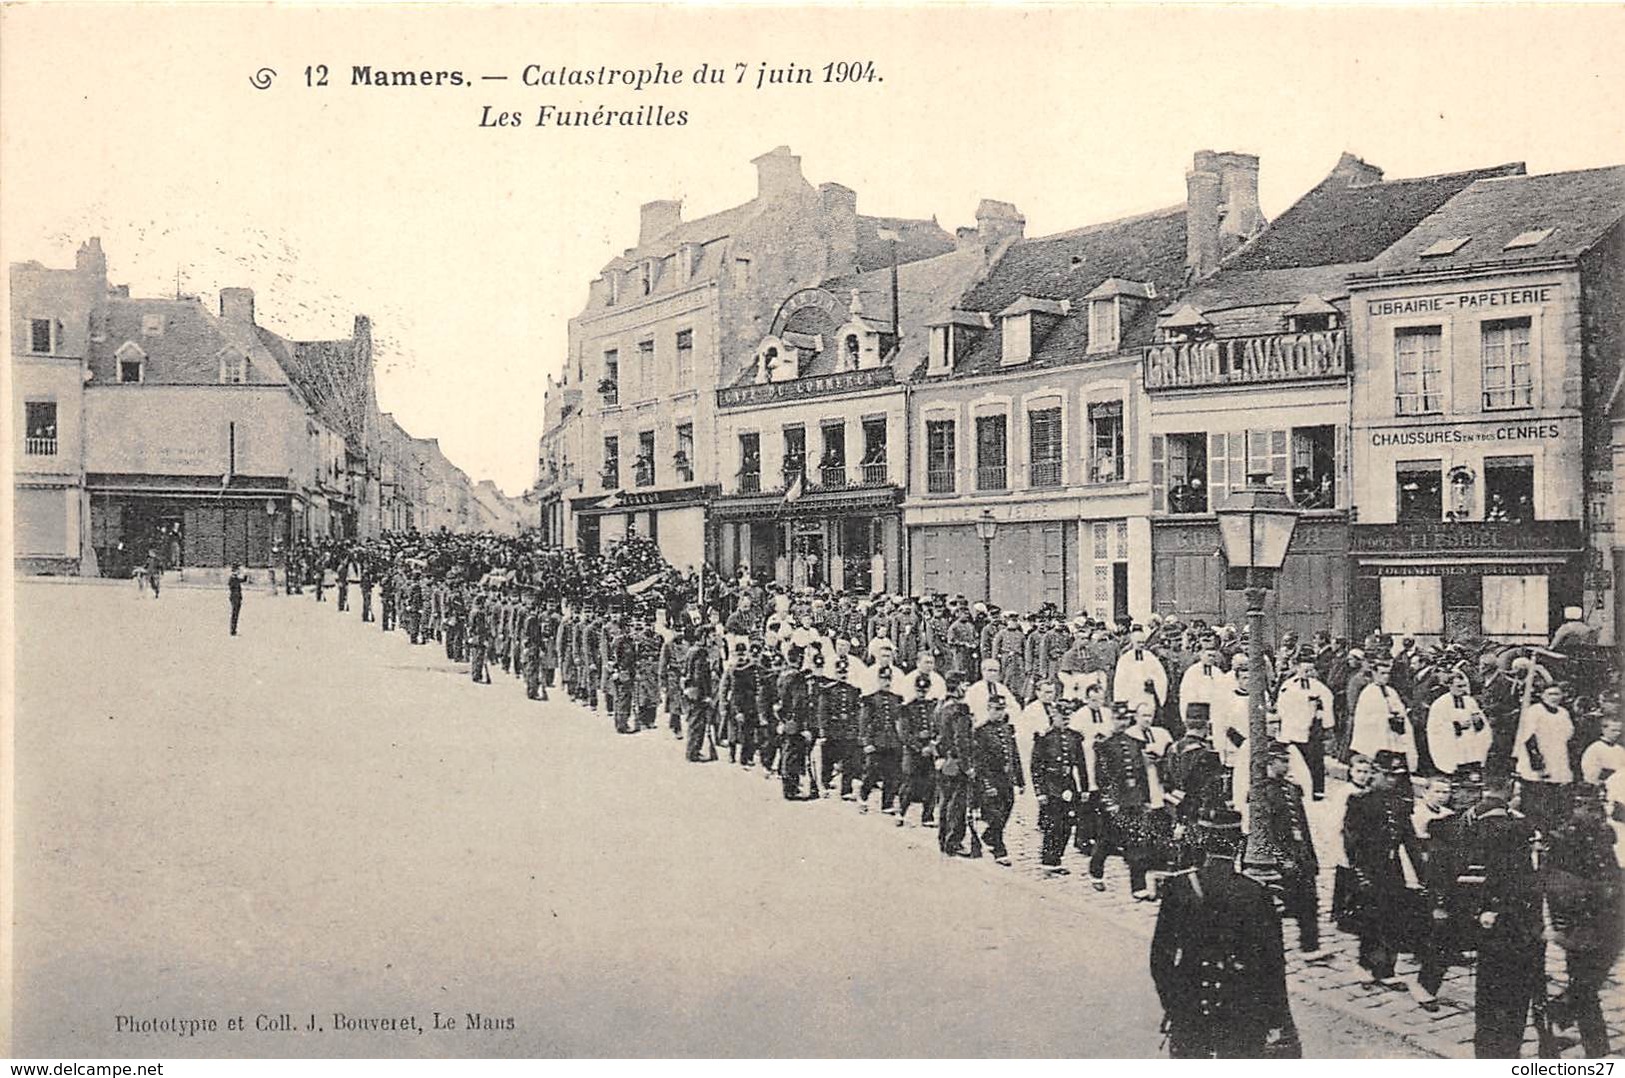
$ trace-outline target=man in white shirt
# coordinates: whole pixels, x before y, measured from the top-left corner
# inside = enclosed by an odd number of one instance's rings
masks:
[[[1621,744],[1622,732],[1625,732],[1625,721],[1617,714],[1605,716],[1601,721],[1599,739],[1586,748],[1580,760],[1581,778],[1583,782],[1595,785],[1606,784],[1613,774],[1625,772],[1625,745]]]
[[[901,690],[904,705],[919,698],[920,694],[916,686],[919,678],[922,674],[929,679],[929,687],[925,694],[925,698],[939,703],[947,697],[946,679],[936,670],[936,659],[933,652],[923,649],[917,654],[914,674],[903,679]]]
[[[1224,766],[1236,769],[1238,756],[1250,732],[1250,694],[1248,685],[1249,671],[1246,657],[1237,656],[1231,673],[1227,675],[1229,691],[1211,702],[1210,718],[1213,744]]]
[[[1235,678],[1221,666],[1219,652],[1215,642],[1210,638],[1204,640],[1199,661],[1191,665],[1182,676],[1180,684],[1180,700],[1181,720],[1189,724],[1188,711],[1193,702],[1207,704],[1211,709],[1215,702],[1233,693],[1235,686]]]
[[[1280,739],[1291,746],[1311,779],[1313,800],[1323,800],[1325,793],[1325,740],[1335,723],[1334,697],[1330,690],[1318,677],[1313,649],[1306,647],[1297,651],[1297,672],[1282,685],[1276,707],[1280,722]]]
[[[1426,728],[1426,735],[1434,767],[1443,774],[1452,775],[1472,767],[1482,767],[1487,759],[1493,735],[1488,722],[1475,698],[1469,694],[1470,683],[1466,673],[1456,672],[1449,678],[1448,691],[1430,705]]]
[[[1168,683],[1167,673],[1159,657],[1145,646],[1145,632],[1137,627],[1131,634],[1129,645],[1118,658],[1112,683],[1117,698],[1134,710],[1143,703],[1150,702],[1155,710],[1167,699]]]
[[[1006,700],[1007,714],[1013,715],[1019,712],[1019,706],[1012,691],[1000,681],[1002,665],[997,658],[987,658],[981,664],[982,678],[967,689],[965,701],[975,723],[981,724],[987,718],[987,702],[990,695],[997,694]]]
[[[1520,783],[1523,811],[1538,831],[1549,832],[1566,818],[1573,776],[1568,749],[1574,731],[1569,711],[1562,705],[1564,691],[1559,685],[1549,685],[1542,690],[1539,700],[1523,710],[1514,742],[1514,764]]]
[[[1418,754],[1404,700],[1390,684],[1391,661],[1379,656],[1373,666],[1373,680],[1360,694],[1355,708],[1350,746],[1352,751],[1376,759],[1378,751],[1402,752],[1413,774],[1418,766]]]
[[[1094,747],[1097,741],[1110,736],[1113,731],[1113,711],[1105,702],[1105,687],[1103,682],[1092,682],[1084,689],[1084,703],[1074,714],[1071,726],[1080,732],[1084,740],[1086,773],[1091,791],[1097,790],[1095,768]]]
[[[1147,806],[1153,810],[1161,810],[1165,805],[1165,792],[1157,766],[1172,746],[1172,735],[1165,729],[1154,725],[1157,709],[1153,703],[1144,700],[1134,710],[1134,724],[1125,732],[1143,743],[1150,798]]]

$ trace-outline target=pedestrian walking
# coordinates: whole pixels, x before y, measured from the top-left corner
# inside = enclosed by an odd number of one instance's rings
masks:
[[[228,595],[230,607],[230,635],[234,636],[238,635],[239,620],[243,601],[243,587],[245,578],[239,565],[234,562],[230,567],[230,571],[227,579]]]

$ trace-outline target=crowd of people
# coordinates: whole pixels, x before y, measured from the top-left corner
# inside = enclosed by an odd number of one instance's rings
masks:
[[[1105,891],[1107,862],[1122,859],[1135,900],[1162,903],[1152,963],[1175,1055],[1292,1054],[1295,1034],[1274,970],[1284,970],[1280,918],[1259,902],[1294,922],[1305,961],[1324,961],[1318,911],[1328,899],[1334,923],[1354,935],[1373,989],[1400,989],[1431,1011],[1450,966],[1475,966],[1476,1051],[1483,1057],[1515,1056],[1531,1022],[1547,1055],[1573,1025],[1588,1057],[1610,1051],[1599,997],[1621,947],[1621,866],[1625,864],[1625,761],[1615,662],[1561,630],[1549,647],[1481,640],[1430,643],[1378,633],[1350,642],[1327,631],[1265,643],[1252,663],[1245,629],[1153,616],[1140,623],[1000,609],[959,596],[856,596],[673,570],[652,542],[634,535],[599,555],[541,547],[534,538],[410,533],[293,547],[283,559],[285,591],[333,592],[341,610],[357,589],[362,618],[468,665],[472,681],[490,684],[496,670],[520,680],[532,700],[558,690],[626,735],[663,731],[681,742],[685,759],[756,769],[792,801],[838,798],[907,826],[935,828],[941,852],[1012,863],[1005,834],[1022,798],[1032,797],[1046,874],[1065,877],[1068,850],[1086,858],[1090,886]],[[1263,788],[1253,792],[1250,686],[1262,678],[1268,707]],[[1565,990],[1549,999],[1544,955],[1551,939],[1565,954]],[[1395,975],[1400,954],[1416,958],[1416,976]],[[1333,866],[1331,894],[1322,896],[1321,864]],[[1231,927],[1195,932],[1202,916]]]

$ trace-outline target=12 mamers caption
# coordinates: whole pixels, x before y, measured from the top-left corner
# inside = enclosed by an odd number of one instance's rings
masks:
[[[293,1034],[368,1033],[489,1032],[513,1031],[516,1027],[514,1017],[492,1015],[479,1012],[447,1013],[433,1011],[426,1023],[418,1015],[358,1016],[343,1012],[297,1015],[287,1012],[273,1014],[259,1013],[251,1020],[241,1015],[222,1018],[169,1016],[140,1018],[123,1014],[115,1016],[115,1032],[123,1034],[173,1035],[184,1039],[206,1034],[249,1032]]]
[[[739,87],[753,92],[800,86],[877,84],[884,81],[873,60],[834,60],[816,66],[797,63],[774,64],[767,61],[720,63],[702,62],[692,67],[657,62],[653,67],[588,66],[527,64],[516,75],[471,73],[461,69],[398,69],[351,64],[346,82],[343,68],[314,63],[303,68],[303,87],[317,91],[337,87],[400,89],[472,88],[490,83],[517,82],[526,87],[566,92],[623,94],[674,88]],[[689,107],[674,107],[664,102],[619,102],[587,103],[578,101],[513,107],[482,102],[476,122],[480,128],[518,128],[667,127],[686,126],[690,121]],[[279,73],[265,66],[249,77],[250,84],[259,91],[272,88]]]

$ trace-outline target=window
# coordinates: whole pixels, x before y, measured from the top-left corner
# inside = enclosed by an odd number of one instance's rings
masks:
[[[53,401],[29,401],[25,407],[25,455],[54,456],[57,452],[57,404]]]
[[[1458,251],[1469,242],[1470,237],[1446,237],[1438,240],[1426,247],[1419,253],[1419,257],[1424,258],[1445,257],[1453,254]]]
[[[31,352],[39,354],[49,354],[52,350],[52,322],[48,319],[31,319],[30,324]]]
[[[1485,520],[1495,522],[1524,522],[1536,519],[1534,508],[1534,464],[1532,455],[1509,457],[1488,457],[1484,459],[1485,487]]]
[[[606,305],[613,306],[619,301],[621,283],[619,272],[609,271],[606,275],[608,290],[606,301]]]
[[[1296,333],[1304,333],[1325,332],[1334,328],[1334,316],[1330,313],[1304,313],[1291,316],[1290,321],[1291,330]]]
[[[1119,345],[1119,325],[1117,301],[1113,299],[1094,300],[1090,302],[1088,352],[1093,353],[1114,351]]]
[[[820,462],[821,484],[826,487],[844,487],[846,483],[846,473],[845,440],[844,423],[835,422],[822,424],[823,455]]]
[[[688,387],[693,380],[694,375],[693,352],[693,330],[681,330],[676,335],[677,370],[676,372],[678,389]]]
[[[799,426],[785,427],[783,434],[783,465],[784,485],[787,490],[799,478],[804,477],[806,466],[806,439],[804,427]]]
[[[871,485],[886,483],[888,478],[887,463],[887,424],[885,418],[864,419],[862,426],[864,445],[864,455],[861,462],[863,483]]]
[[[653,263],[646,259],[641,265],[640,286],[642,295],[646,296],[650,295],[653,289],[654,274]]]
[[[1168,470],[1168,502],[1170,513],[1204,513],[1208,511],[1207,483],[1208,469],[1207,439],[1204,434],[1174,434],[1167,436]]]
[[[1336,427],[1328,426],[1294,428],[1291,432],[1291,494],[1296,505],[1304,509],[1330,509],[1336,507]]]
[[[686,423],[677,425],[676,432],[677,449],[674,458],[674,468],[680,482],[691,483],[694,478],[694,469],[693,462],[694,446],[693,423]]]
[[[740,461],[739,480],[739,489],[741,493],[757,493],[760,489],[760,473],[761,467],[760,436],[757,432],[739,434],[739,457]]]
[[[926,424],[927,459],[927,493],[953,493],[955,489],[956,445],[956,425],[954,420],[928,420]]]
[[[1007,488],[1007,417],[1003,414],[976,417],[977,490],[1002,490]]]
[[[1062,433],[1061,410],[1058,406],[1030,411],[1028,416],[1030,483],[1031,487],[1056,487],[1062,484]]]
[[[1397,502],[1397,519],[1402,522],[1441,521],[1443,516],[1441,461],[1437,460],[1399,462],[1396,466]]]
[[[1001,365],[1013,365],[1027,362],[1031,358],[1033,341],[1032,316],[1029,312],[1002,317],[1002,340]]]
[[[603,489],[610,490],[619,486],[619,444],[617,436],[604,436],[604,462],[601,477]]]
[[[1395,369],[1396,415],[1435,414],[1442,410],[1441,348],[1442,328],[1438,326],[1398,328],[1395,332]]]
[[[655,434],[653,430],[640,432],[638,453],[634,463],[635,474],[634,478],[636,486],[643,487],[654,485],[656,472],[655,463]]]
[[[599,391],[606,405],[612,406],[618,404],[619,388],[619,373],[618,350],[611,349],[605,351],[603,355],[603,375],[599,387]]]
[[[652,398],[655,394],[654,384],[655,380],[655,345],[652,338],[638,343],[638,399],[645,400]]]
[[[1230,476],[1229,486],[1232,492],[1237,491],[1250,482],[1253,475],[1266,474],[1268,483],[1284,492],[1288,490],[1289,476],[1289,441],[1288,432],[1284,430],[1251,430],[1246,432],[1246,461],[1244,474]],[[1232,435],[1233,440],[1240,436]]]
[[[119,382],[124,383],[139,383],[143,381],[143,365],[140,359],[121,359],[119,363]]]
[[[858,337],[854,334],[848,334],[843,340],[843,369],[854,370],[860,366],[860,345]]]
[[[1089,428],[1088,468],[1089,480],[1095,483],[1121,482],[1125,477],[1124,456],[1124,428],[1123,405],[1121,401],[1089,403],[1087,411]]]
[[[1507,241],[1502,250],[1511,250],[1527,248],[1537,246],[1552,235],[1555,229],[1551,228],[1546,228],[1525,231]]]
[[[1532,370],[1530,352],[1531,323],[1528,318],[1482,322],[1481,330],[1483,409],[1488,410],[1527,407],[1532,405]]]
[[[247,382],[249,359],[245,356],[234,356],[227,354],[222,354],[220,364],[220,381],[225,384],[242,384]]]

